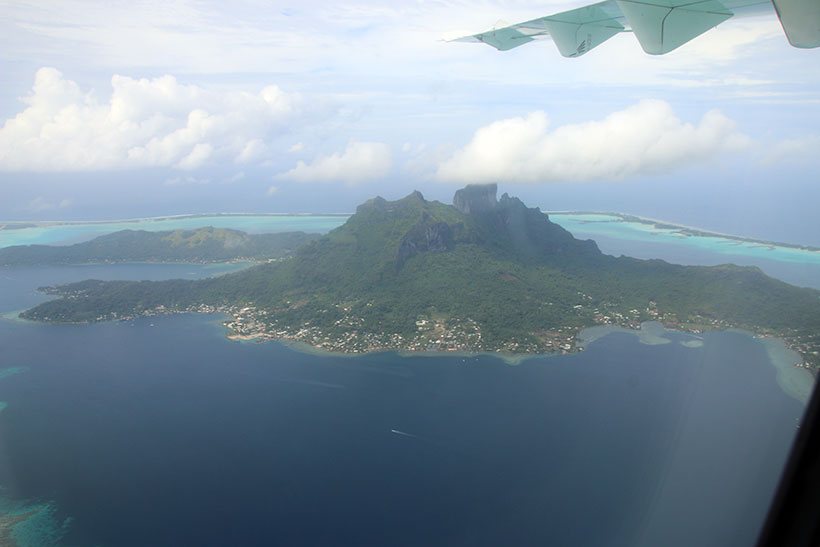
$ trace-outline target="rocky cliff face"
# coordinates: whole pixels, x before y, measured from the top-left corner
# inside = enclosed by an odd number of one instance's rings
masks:
[[[405,261],[417,254],[427,252],[445,252],[451,250],[454,244],[453,229],[445,222],[433,222],[426,213],[421,220],[402,238],[397,254],[396,262],[397,268],[401,268]]]
[[[532,258],[540,258],[571,255],[591,256],[600,254],[596,244],[592,240],[583,241],[575,239],[570,233],[560,226],[550,221],[548,216],[536,208],[528,208],[520,199],[503,194],[500,199],[496,198],[497,184],[469,185],[455,193],[453,204],[455,208],[469,217],[473,233],[472,240],[482,244],[490,244],[509,252]]]
[[[583,241],[576,239],[561,226],[550,221],[547,215],[543,213],[537,208],[528,208],[520,199],[504,194],[499,202],[498,211],[499,219],[503,226],[503,231],[508,237],[510,242],[509,246],[521,254],[527,256],[595,255],[599,253],[597,246],[592,240]]]
[[[338,257],[339,261],[376,260],[393,272],[401,271],[408,260],[420,255],[450,252],[463,244],[476,245],[493,251],[504,257],[541,262],[563,262],[599,256],[600,252],[594,242],[578,240],[537,208],[529,208],[519,199],[505,194],[497,198],[497,185],[470,185],[455,192],[452,207],[436,201],[428,201],[417,191],[398,200],[389,201],[376,197],[359,206],[355,215],[331,236],[347,245],[355,241],[356,252],[362,255],[354,260],[348,255]]]
[[[457,191],[454,196],[453,203],[454,207],[464,214],[468,214],[495,210],[497,203],[497,183],[482,185],[469,185],[464,188]]]

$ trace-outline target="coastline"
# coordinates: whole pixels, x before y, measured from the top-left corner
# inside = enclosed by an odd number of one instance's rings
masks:
[[[695,349],[703,347],[702,330],[697,332],[680,329],[668,328],[658,321],[643,321],[636,329],[615,325],[596,325],[580,329],[575,337],[575,343],[570,351],[515,353],[500,351],[471,351],[459,350],[447,351],[411,350],[395,347],[374,348],[363,352],[350,352],[329,350],[300,340],[274,337],[263,333],[244,335],[232,332],[226,320],[223,324],[226,329],[225,338],[240,342],[258,342],[275,341],[300,352],[318,356],[351,358],[382,353],[394,353],[402,357],[450,357],[467,359],[482,356],[496,357],[509,366],[516,366],[529,359],[554,356],[583,351],[592,343],[613,333],[620,333],[636,336],[642,345],[661,345],[675,343],[667,334],[671,333],[688,335],[689,339],[676,342],[685,347]],[[715,332],[737,332],[755,339],[764,346],[771,364],[776,370],[776,380],[782,391],[806,405],[814,388],[815,378],[803,365],[804,359],[800,354],[789,347],[786,341],[780,338],[735,328],[715,329]]]
[[[672,343],[672,340],[664,336],[665,333],[672,332],[687,334],[695,339],[682,344],[688,347],[698,347],[702,346],[702,339],[694,333],[682,330],[668,329],[661,323],[657,321],[644,321],[636,328],[630,328],[617,325],[597,325],[585,328],[580,331],[577,337],[578,340],[577,345],[580,350],[584,349],[591,343],[612,333],[623,333],[637,336],[640,343],[648,345],[660,345]]]
[[[758,334],[744,329],[728,328],[722,332],[735,332],[755,339],[765,348],[770,364],[776,369],[776,381],[781,390],[789,396],[807,405],[814,389],[815,378],[803,365],[804,359],[798,352],[790,348],[785,340],[772,336]],[[589,344],[611,333],[623,333],[637,336],[640,342],[650,345],[672,343],[670,339],[664,337],[657,331],[682,333],[693,336],[694,340],[678,342],[683,346],[693,348],[703,347],[702,338],[689,332],[666,328],[658,322],[644,322],[638,330],[615,326],[596,326],[582,330],[579,334],[579,346],[583,349]]]
[[[224,319],[220,321],[227,339],[238,342],[255,342],[276,341],[311,354],[353,357],[378,353],[392,352],[407,356],[450,356],[467,358],[482,355],[497,357],[510,365],[516,365],[530,358],[566,354],[582,351],[597,339],[615,332],[636,335],[642,344],[653,345],[673,343],[665,334],[671,332],[689,335],[690,339],[679,342],[685,347],[698,348],[703,345],[702,332],[735,330],[759,340],[776,340],[767,346],[772,363],[778,370],[778,380],[785,391],[806,402],[815,378],[811,371],[811,360],[796,349],[801,347],[802,340],[769,331],[744,330],[733,325],[718,321],[701,324],[685,324],[674,321],[666,326],[664,314],[653,310],[654,321],[628,321],[625,325],[612,322],[606,322],[578,328],[562,328],[554,332],[555,338],[527,344],[512,340],[497,348],[483,347],[479,338],[465,342],[459,328],[464,326],[456,321],[454,328],[436,331],[432,340],[429,331],[420,331],[412,338],[397,334],[357,332],[327,333],[316,327],[280,325],[267,312],[248,305],[241,306],[197,304],[181,309],[162,306],[126,316],[99,316],[95,321],[129,321],[137,318],[186,313],[221,314]],[[0,318],[15,321],[30,321],[10,311]],[[46,321],[51,323],[74,324],[78,322]],[[476,327],[473,321],[465,320],[466,324]]]
[[[779,338],[765,336],[757,338],[764,346],[772,364],[776,369],[776,379],[778,384],[784,392],[806,405],[811,397],[815,382],[814,378],[808,370],[800,366],[803,360],[800,354],[788,347],[785,341]]]
[[[21,309],[19,310],[14,310],[6,312],[0,312],[0,320],[19,323],[38,323],[36,321],[25,319],[19,316],[27,309]]]
[[[549,357],[563,354],[559,352],[533,353],[516,353],[485,351],[470,351],[458,350],[446,351],[420,350],[416,351],[397,347],[391,347],[375,348],[360,352],[348,352],[323,348],[298,339],[272,337],[265,334],[251,334],[247,335],[233,333],[226,323],[222,321],[222,325],[225,330],[224,337],[229,340],[241,343],[255,343],[276,342],[301,353],[325,357],[344,358],[354,359],[358,357],[376,355],[384,353],[393,353],[402,357],[435,357],[472,358],[483,356],[498,358],[510,366],[516,366],[529,359],[541,357]]]

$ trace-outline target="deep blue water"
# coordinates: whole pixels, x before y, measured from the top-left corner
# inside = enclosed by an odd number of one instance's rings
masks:
[[[762,344],[741,333],[711,333],[699,349],[678,344],[688,336],[672,333],[673,344],[650,346],[627,334],[610,334],[577,355],[534,358],[512,367],[493,357],[402,357],[388,353],[355,358],[309,355],[276,343],[238,343],[225,340],[219,317],[189,315],[80,326],[62,326],[0,321],[0,368],[25,367],[24,372],[0,380],[0,399],[9,405],[0,414],[0,486],[8,499],[52,503],[59,521],[70,516],[65,545],[470,545],[742,546],[753,544],[803,409],[780,389]],[[21,308],[38,299],[30,290],[47,278],[53,283],[81,276],[75,268],[46,268],[12,272],[0,287],[0,312]],[[181,266],[100,266],[99,277],[174,277]],[[186,266],[190,275],[206,275],[202,267]]]

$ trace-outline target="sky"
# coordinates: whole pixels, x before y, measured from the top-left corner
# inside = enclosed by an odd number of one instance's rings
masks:
[[[563,59],[549,39],[501,53],[483,44],[449,43],[443,39],[486,30],[501,20],[515,23],[581,6],[585,2],[492,0],[342,1],[241,1],[21,2],[0,0],[0,219],[107,219],[210,212],[349,212],[375,194],[394,200],[418,188],[428,198],[449,202],[455,190],[468,183],[498,182],[501,190],[543,209],[620,211],[742,235],[820,245],[820,180],[820,51],[789,47],[773,9],[751,17],[733,18],[669,54],[647,56],[630,33],[622,33],[581,58]]]

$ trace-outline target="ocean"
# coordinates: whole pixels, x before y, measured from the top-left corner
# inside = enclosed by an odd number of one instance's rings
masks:
[[[0,530],[21,545],[113,546],[214,545],[515,545],[698,546],[753,545],[804,409],[804,402],[781,388],[766,344],[742,332],[712,332],[700,337],[655,329],[650,337],[615,330],[599,332],[582,353],[533,357],[514,366],[495,356],[401,356],[391,352],[355,357],[314,354],[279,343],[241,343],[227,340],[219,315],[178,315],[90,325],[45,325],[14,320],[15,312],[44,300],[35,287],[80,279],[158,279],[215,275],[234,266],[126,264],[0,269],[0,463]]]

